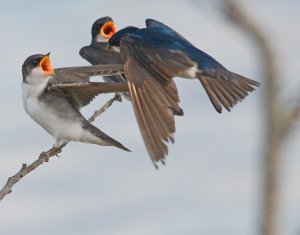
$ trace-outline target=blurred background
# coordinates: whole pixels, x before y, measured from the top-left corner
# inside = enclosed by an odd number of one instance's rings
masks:
[[[80,48],[89,44],[91,39],[90,31],[93,21],[104,16],[111,16],[119,28],[131,25],[144,27],[145,18],[153,18],[163,22],[178,31],[199,48],[210,54],[230,70],[261,82],[262,86],[234,108],[232,112],[219,114],[215,111],[199,82],[180,79],[176,80],[185,116],[176,118],[175,145],[170,145],[166,165],[156,170],[153,166],[143,143],[130,102],[116,103],[95,122],[99,128],[131,149],[131,154],[112,147],[104,147],[79,143],[70,143],[61,154],[23,178],[0,203],[0,234],[12,235],[23,234],[91,235],[102,234],[184,234],[243,235],[300,234],[300,166],[299,127],[300,85],[299,81],[300,65],[300,2],[295,0],[240,0],[237,5],[232,1],[182,1],[178,0],[128,1],[107,0],[65,1],[16,1],[0,0],[0,69],[1,73],[0,100],[0,187],[21,168],[21,163],[30,163],[38,158],[39,153],[52,147],[54,139],[27,116],[22,107],[21,88],[21,67],[24,60],[31,54],[51,52],[52,64],[56,67],[88,65],[78,54]],[[82,111],[87,118],[114,95],[101,95],[88,107]]]

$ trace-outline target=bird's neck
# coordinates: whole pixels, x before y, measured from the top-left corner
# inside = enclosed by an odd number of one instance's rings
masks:
[[[23,82],[22,87],[23,92],[23,96],[28,97],[37,97],[41,95],[45,90],[47,86],[48,82],[49,79],[44,79],[43,82],[35,83],[27,83]]]
[[[93,39],[94,41],[98,43],[108,43],[108,39],[103,37],[103,36],[99,34],[94,38]]]

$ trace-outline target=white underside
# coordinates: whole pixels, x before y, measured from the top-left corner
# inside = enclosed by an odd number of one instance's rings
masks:
[[[103,42],[107,43],[109,39],[109,38],[104,37],[100,34],[99,33],[96,37],[96,42]]]
[[[82,127],[77,123],[67,122],[58,118],[57,116],[46,107],[44,103],[40,102],[37,98],[33,97],[28,97],[26,101],[26,105],[24,107],[29,116],[34,120],[56,139],[57,144],[61,144],[57,142],[67,141],[66,142],[71,140],[75,140],[79,141],[82,133]]]
[[[50,134],[54,137],[56,142],[54,146],[59,146],[63,143],[71,141],[77,141],[96,144],[103,145],[108,145],[99,138],[93,135],[88,131],[83,128],[79,120],[77,123],[75,120],[65,120],[59,117],[52,109],[48,107],[46,103],[40,101],[38,98],[45,86],[45,84],[32,84],[22,83],[23,99],[23,104],[24,108],[28,115],[42,127]]]
[[[115,46],[111,46],[111,49],[116,52],[120,53],[120,47]]]

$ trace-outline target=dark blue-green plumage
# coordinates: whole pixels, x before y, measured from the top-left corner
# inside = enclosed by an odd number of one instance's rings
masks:
[[[260,84],[257,82],[232,72],[228,70],[221,64],[211,56],[196,47],[181,35],[171,28],[160,22],[152,19],[146,19],[146,28],[140,29],[132,26],[122,29],[114,34],[109,41],[111,48],[119,47],[121,58],[123,63],[128,84],[131,98],[135,112],[145,143],[153,161],[163,160],[167,154],[167,150],[166,142],[173,141],[173,134],[175,131],[174,115],[183,115],[183,110],[178,106],[179,98],[176,86],[172,78],[174,77],[193,78],[200,81],[215,109],[220,113],[223,107],[229,111],[235,105],[242,100]]]
[[[213,69],[226,69],[218,62],[212,57],[206,53],[192,45],[192,44],[183,38],[179,37],[175,31],[164,28],[155,27],[136,30],[133,32],[129,32],[129,27],[124,29],[127,34],[130,33],[136,37],[143,41],[144,44],[157,48],[172,50],[178,50],[183,52],[190,58],[197,63],[197,65],[200,70]],[[119,32],[117,32],[116,35],[117,37]]]

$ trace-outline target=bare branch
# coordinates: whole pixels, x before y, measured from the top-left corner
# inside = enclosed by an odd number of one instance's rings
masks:
[[[277,190],[279,170],[279,162],[281,153],[281,149],[287,135],[289,134],[291,127],[300,116],[300,99],[296,106],[290,111],[285,104],[279,97],[278,86],[278,75],[276,67],[276,56],[273,55],[275,51],[272,47],[270,42],[267,38],[267,35],[260,28],[236,1],[232,0],[225,0],[223,11],[230,20],[238,26],[245,30],[254,40],[255,44],[258,48],[260,53],[265,82],[265,108],[266,138],[264,162],[265,166],[264,186],[263,213],[263,221],[261,234],[266,235],[274,235],[276,230],[277,212],[278,190]]]
[[[277,135],[282,131],[282,123],[279,124],[278,120],[282,112],[278,112],[281,106],[278,101],[277,82],[277,76],[273,53],[271,46],[265,35],[259,28],[257,24],[252,21],[251,17],[247,16],[247,15],[239,4],[233,0],[226,0],[224,11],[229,19],[248,33],[254,40],[256,46],[258,47],[263,65],[263,76],[265,79],[265,106],[266,113],[265,117],[266,129],[266,145],[264,162],[265,166],[264,178],[263,213],[263,220],[261,233],[264,235],[273,235],[275,231],[276,218],[277,212],[277,207],[276,207],[278,198],[277,193],[279,151],[281,142]]]
[[[8,178],[8,179],[4,187],[1,189],[0,194],[0,201],[8,194],[12,192],[12,189],[15,184],[22,178],[41,165],[45,162],[48,162],[49,158],[58,155],[66,145],[67,144],[64,144],[59,147],[54,147],[47,151],[41,153],[38,159],[29,165],[25,163],[22,164],[22,168],[14,175]],[[96,111],[95,112],[88,120],[89,122],[93,122],[98,116],[104,112],[112,105],[114,101],[122,101],[120,95],[115,95],[115,97],[111,99],[100,109]]]
[[[283,121],[281,131],[280,133],[282,138],[285,139],[289,134],[293,128],[292,128],[295,123],[300,119],[300,99],[298,99],[298,101],[291,111],[288,112],[285,117]]]

